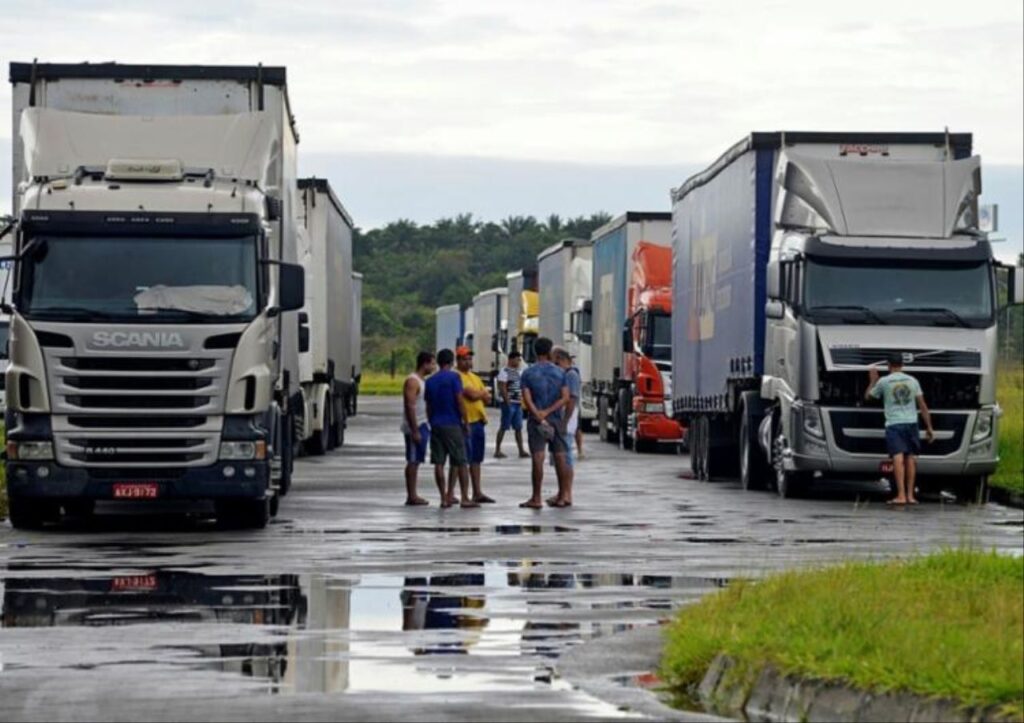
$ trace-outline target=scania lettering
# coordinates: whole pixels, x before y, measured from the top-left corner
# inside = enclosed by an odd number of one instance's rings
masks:
[[[100,348],[109,347],[116,347],[120,348],[129,347],[140,348],[149,347],[166,348],[170,347],[183,348],[184,344],[180,333],[146,332],[97,332],[92,335],[92,346]]]

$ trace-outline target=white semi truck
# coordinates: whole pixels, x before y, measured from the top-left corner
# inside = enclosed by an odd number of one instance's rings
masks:
[[[289,106],[284,67],[13,63],[13,206],[19,222],[14,243],[15,276],[10,314],[6,464],[11,522],[18,528],[36,527],[64,513],[89,513],[96,500],[211,500],[220,522],[230,526],[263,527],[289,485],[292,463],[294,419],[304,411],[300,387],[297,312],[305,303],[304,271],[297,262],[298,192],[296,177],[297,135]]]
[[[321,455],[343,443],[348,414],[357,391],[354,329],[356,325],[352,254],[353,222],[325,179],[307,178],[298,180],[300,229],[297,238],[301,260],[306,272],[306,302],[299,316],[300,386],[303,398],[303,414],[295,419],[306,453]]]
[[[463,326],[464,320],[464,314],[460,305],[453,304],[439,307],[435,311],[435,351],[447,348],[453,350],[462,343],[464,332]]]
[[[474,370],[481,378],[486,386],[492,390],[492,399],[496,400],[497,377],[503,365],[505,358],[502,353],[504,337],[507,332],[508,292],[505,287],[498,287],[478,293],[473,301],[474,334],[472,348],[474,355]]]
[[[583,390],[580,413],[581,423],[585,429],[590,429],[597,417],[597,408],[592,390],[590,317],[592,288],[593,245],[590,240],[566,239],[542,251],[537,258],[539,285],[539,336],[547,337],[568,350],[580,372]]]

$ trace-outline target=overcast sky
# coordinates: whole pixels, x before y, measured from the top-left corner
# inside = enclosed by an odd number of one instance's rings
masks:
[[[112,60],[142,63],[276,64],[288,66],[291,99],[302,137],[300,156],[303,170],[329,175],[364,227],[405,215],[424,222],[465,209],[487,214],[618,211],[634,200],[667,208],[666,177],[672,186],[753,129],[962,130],[975,133],[975,149],[1009,186],[986,176],[987,201],[999,195],[1007,234],[1019,245],[1024,115],[1024,6],[1016,0],[823,2],[528,0],[506,3],[453,0],[360,0],[283,2],[59,0],[34,4],[1,0],[0,50],[4,60],[67,62]],[[10,128],[0,126],[0,149],[10,149]],[[9,117],[9,93],[2,92],[0,110]],[[493,177],[511,170],[521,183]],[[508,198],[495,199],[491,182]],[[654,168],[648,183],[641,168]],[[425,172],[448,180],[433,183]]]

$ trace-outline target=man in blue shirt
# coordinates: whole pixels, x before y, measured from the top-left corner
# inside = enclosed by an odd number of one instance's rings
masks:
[[[446,491],[444,468],[446,461],[450,460],[459,477],[462,501],[460,506],[464,508],[479,507],[478,503],[471,501],[469,494],[468,460],[466,450],[467,428],[463,403],[463,387],[460,375],[452,370],[454,355],[451,349],[442,349],[437,356],[439,371],[426,380],[424,394],[428,419],[431,429],[430,445],[431,451],[431,460],[435,470],[435,480],[441,495],[441,508],[451,507],[452,503]]]
[[[918,411],[926,423],[926,437],[929,444],[935,439],[930,412],[925,402],[920,384],[914,377],[903,373],[903,359],[901,354],[893,353],[888,360],[889,374],[880,380],[876,366],[869,367],[869,387],[865,395],[866,399],[883,399],[887,450],[892,458],[898,496],[889,502],[898,505],[908,504],[915,505],[916,458],[920,451],[920,433],[918,422]]]
[[[564,507],[565,493],[563,482],[567,477],[567,453],[565,421],[562,410],[569,402],[569,394],[564,371],[550,361],[553,342],[544,336],[536,340],[534,347],[538,361],[521,375],[524,408],[528,415],[527,429],[528,443],[532,459],[532,494],[530,499],[519,506],[537,510],[543,507],[542,493],[545,453],[549,448],[554,458],[559,484],[559,491],[552,506]]]

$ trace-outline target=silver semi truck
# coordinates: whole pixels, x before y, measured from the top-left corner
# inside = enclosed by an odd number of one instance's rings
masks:
[[[883,413],[878,403],[865,401],[869,370],[895,352],[903,356],[906,371],[919,379],[935,425],[935,442],[922,445],[919,467],[920,486],[945,489],[966,500],[978,499],[997,463],[996,345],[997,275],[1014,272],[997,263],[976,218],[981,185],[980,158],[972,156],[971,134],[915,133],[753,133],[673,192],[674,294],[673,335],[673,412],[689,425],[693,472],[700,479],[738,472],[745,488],[774,487],[784,498],[800,493],[811,481],[833,478],[879,480],[888,473]]]
[[[9,349],[6,466],[12,524],[19,528],[36,527],[66,512],[89,514],[96,500],[212,500],[219,520],[231,526],[263,527],[288,487],[292,468],[293,418],[303,410],[298,371],[298,310],[304,304],[304,273],[295,256],[298,201],[295,169],[297,136],[288,102],[285,68],[12,63],[10,70],[14,110],[13,207],[18,216]]]
[[[304,413],[295,422],[306,453],[321,455],[343,443],[348,414],[357,391],[355,376],[355,354],[353,330],[358,318],[353,313],[354,300],[352,250],[353,222],[325,179],[306,178],[298,180],[300,203],[299,210],[301,225],[297,239],[301,261],[306,272],[306,302],[299,316],[299,374]]]

